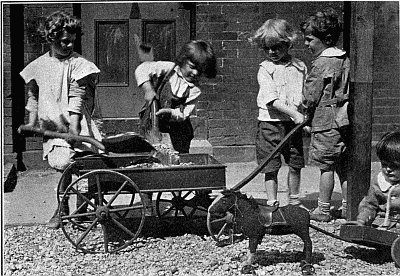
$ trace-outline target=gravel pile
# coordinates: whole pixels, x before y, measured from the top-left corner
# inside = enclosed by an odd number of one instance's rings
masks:
[[[112,254],[84,254],[76,251],[68,241],[61,230],[50,230],[42,225],[6,227],[3,234],[4,242],[3,253],[4,257],[3,268],[3,275],[61,275],[65,276],[84,275],[161,275],[240,275],[241,264],[245,259],[247,251],[248,241],[244,240],[232,245],[217,247],[206,231],[204,218],[185,223],[178,223],[162,222],[155,218],[145,225],[142,231],[145,235],[139,238],[135,244],[122,251]],[[400,268],[396,268],[394,263],[389,256],[377,255],[375,249],[360,246],[331,238],[311,229],[311,236],[313,243],[313,259],[316,275],[400,275]],[[258,249],[257,268],[256,275],[301,275],[299,263],[303,242],[295,235],[280,236],[272,236],[266,235]],[[316,224],[320,227],[337,234],[340,226],[338,222]]]

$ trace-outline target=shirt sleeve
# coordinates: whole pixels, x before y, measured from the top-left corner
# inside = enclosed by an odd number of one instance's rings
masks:
[[[272,78],[270,73],[262,66],[260,66],[257,76],[257,78],[259,85],[259,91],[257,99],[258,106],[262,108],[266,108],[266,105],[279,98],[277,88]]]
[[[199,96],[201,95],[201,91],[199,87],[197,86],[193,86],[190,90],[188,98],[187,98],[185,103],[182,108],[177,108],[172,111],[172,116],[173,120],[175,120],[179,121],[187,119],[193,112],[194,111],[198,101]]]
[[[79,80],[75,80],[70,83],[68,111],[71,112],[82,114],[83,105],[86,105],[90,113],[93,111],[94,105],[95,83],[97,74],[92,74]]]
[[[182,121],[187,119],[191,115],[195,108],[196,107],[197,99],[196,99],[187,104],[181,108],[177,108],[173,109],[171,114],[172,120],[178,121]]]
[[[77,81],[87,76],[100,73],[100,71],[94,63],[88,60],[83,57],[79,56],[74,63],[74,67],[71,76],[73,79]]]
[[[141,86],[144,82],[153,80],[153,77],[157,79],[166,74],[173,68],[174,64],[173,62],[163,61],[159,61],[155,62],[151,61],[147,61],[142,63],[136,68],[135,72],[135,76],[137,83],[137,87]]]
[[[370,187],[367,196],[364,197],[360,203],[358,209],[359,213],[357,217],[357,221],[362,221],[369,225],[373,222],[377,214],[377,213],[379,206],[379,202],[378,198],[377,193],[379,190],[377,183],[373,183]]]

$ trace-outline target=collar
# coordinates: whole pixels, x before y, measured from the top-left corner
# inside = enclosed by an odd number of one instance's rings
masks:
[[[275,71],[276,67],[276,66],[281,65],[286,67],[290,66],[294,66],[297,70],[302,71],[306,70],[305,69],[305,64],[298,59],[293,57],[291,57],[289,61],[285,63],[275,63],[268,59],[259,64],[263,67],[271,74]]]
[[[345,51],[336,47],[330,47],[321,52],[320,57],[336,57],[345,55],[346,53]]]
[[[176,72],[178,77],[180,78],[191,88],[195,87],[195,84],[192,83],[187,81],[183,76],[179,66],[177,65],[172,69]]]
[[[377,182],[379,187],[382,191],[383,192],[387,192],[393,185],[389,182],[386,179],[383,173],[382,172],[379,172],[378,176],[377,174]]]

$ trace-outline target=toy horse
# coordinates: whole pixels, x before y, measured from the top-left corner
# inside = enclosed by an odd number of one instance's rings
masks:
[[[210,206],[208,210],[210,214],[233,214],[237,227],[241,230],[243,234],[249,238],[249,252],[246,260],[242,267],[241,271],[244,275],[253,273],[254,268],[253,266],[257,247],[261,242],[264,234],[277,235],[295,234],[303,240],[304,244],[303,254],[305,258],[302,262],[302,271],[303,275],[309,275],[314,273],[314,269],[311,264],[312,258],[312,242],[309,235],[310,217],[308,211],[303,208],[290,205],[281,207],[275,206],[272,207],[260,205],[255,199],[249,198],[244,194],[231,190],[224,190],[214,201]]]

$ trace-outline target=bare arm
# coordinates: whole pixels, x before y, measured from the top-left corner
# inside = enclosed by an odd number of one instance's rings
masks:
[[[31,80],[25,85],[25,89],[28,96],[28,101],[26,107],[26,108],[29,112],[29,120],[27,125],[32,126],[33,126],[37,123],[38,115],[38,98],[39,88],[35,80]]]
[[[145,81],[140,87],[144,93],[144,98],[147,103],[149,103],[156,97],[156,93],[152,84],[150,81]]]
[[[304,115],[292,108],[286,105],[284,101],[278,99],[276,100],[275,100],[271,103],[273,107],[274,107],[281,112],[286,114],[291,117],[296,124],[301,124],[305,120]]]

